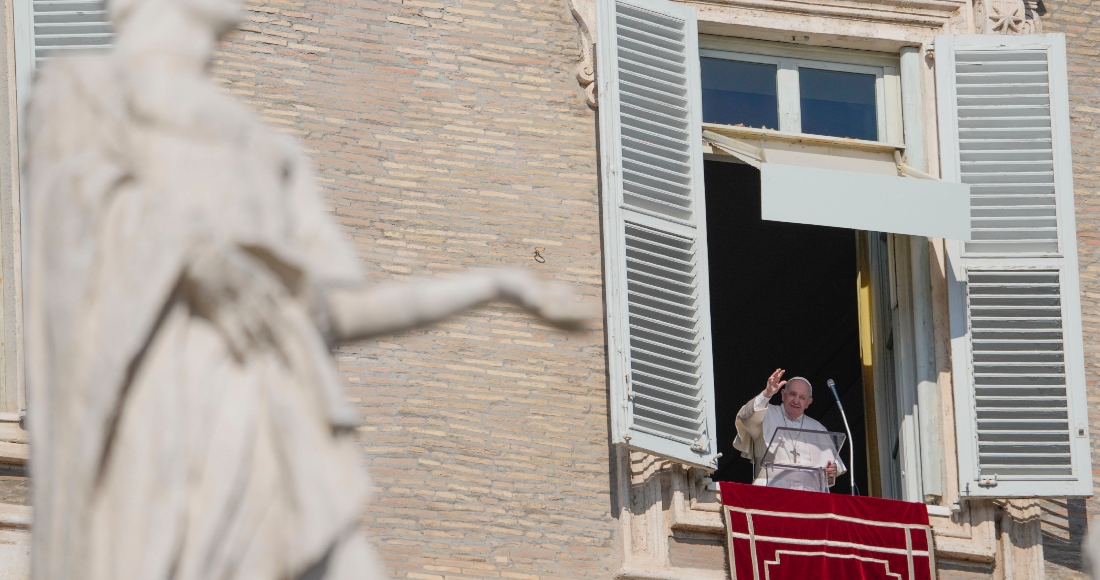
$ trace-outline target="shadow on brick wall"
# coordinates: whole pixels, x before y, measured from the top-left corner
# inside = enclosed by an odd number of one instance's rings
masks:
[[[1063,568],[1069,571],[1082,572],[1081,543],[1087,529],[1087,518],[1086,501],[1082,499],[1071,499],[1067,500],[1045,500],[1042,505],[1042,523],[1043,549],[1048,571],[1048,577],[1056,578],[1059,576],[1057,568]]]

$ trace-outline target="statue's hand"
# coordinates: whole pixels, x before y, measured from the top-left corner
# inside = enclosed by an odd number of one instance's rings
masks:
[[[262,344],[274,344],[277,336],[278,316],[277,298],[286,294],[286,289],[271,271],[259,260],[239,247],[207,245],[194,252],[190,257],[182,282],[183,291],[195,313],[211,321],[224,336],[235,356],[240,360],[250,350]]]
[[[544,281],[521,269],[507,269],[491,270],[499,291],[500,298],[517,303],[555,326],[567,329],[577,329],[583,327],[587,322],[595,320],[600,316],[600,310],[591,304],[578,302],[576,293],[567,285]]]

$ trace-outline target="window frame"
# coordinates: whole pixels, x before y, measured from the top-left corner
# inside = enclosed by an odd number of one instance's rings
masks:
[[[871,270],[872,283],[886,294],[874,298],[872,318],[877,338],[872,340],[877,350],[892,333],[896,337],[892,355],[886,358],[878,349],[874,355],[876,425],[879,437],[897,435],[898,454],[892,463],[890,445],[881,447],[877,458],[883,481],[898,499],[921,502],[927,500],[924,478],[926,469],[935,477],[936,471],[925,467],[926,456],[950,452],[936,446],[944,444],[941,439],[923,450],[925,434],[915,412],[900,412],[918,407],[916,388],[922,381],[918,374],[917,358],[920,354],[916,334],[917,317],[928,312],[917,305],[920,297],[913,279],[918,275],[915,259],[917,252],[908,235],[891,234],[877,251],[872,251],[886,266],[881,272]],[[770,141],[804,149],[813,143],[838,149],[855,149],[861,146],[893,148],[896,153],[905,154],[907,150],[905,135],[912,137],[909,144],[924,153],[925,118],[920,108],[907,107],[903,115],[902,70],[904,50],[897,53],[871,52],[842,48],[818,47],[726,37],[712,36],[700,39],[701,57],[722,53],[748,56],[752,62],[775,62],[783,58],[806,64],[807,68],[829,68],[856,72],[881,71],[878,107],[880,126],[879,140],[875,142],[807,134],[706,124],[712,133],[750,143]],[[928,83],[919,77],[907,79],[905,102],[925,103],[926,94],[922,87]],[[708,160],[753,163],[724,150],[707,155]],[[924,170],[923,156],[916,156],[916,169]],[[910,121],[911,126],[903,126],[903,118]],[[780,163],[769,156],[768,162]]]
[[[24,182],[21,177],[23,144],[23,111],[33,73],[33,57],[28,61],[28,55],[33,53],[33,6],[31,0],[13,0],[8,27],[10,38],[6,47],[9,66],[15,65],[0,85],[9,114],[0,131],[7,146],[3,173],[5,178],[0,185],[0,210],[4,217],[0,221],[0,246],[3,256],[0,260],[1,279],[0,286],[0,331],[4,339],[4,346],[0,350],[0,462],[22,466],[29,459],[29,446],[22,421],[26,410],[26,399],[23,342],[23,291],[22,254],[25,247],[21,235],[21,224],[26,224],[20,190]],[[0,510],[11,504],[0,503]]]
[[[699,34],[700,58],[714,58],[773,65],[777,67],[776,81],[779,128],[776,132],[787,135],[829,137],[801,132],[800,94],[798,68],[805,68],[875,75],[877,126],[878,137],[875,142],[895,144],[903,144],[900,73],[900,60],[882,54],[847,49],[786,45],[781,43]]]
[[[15,51],[17,118],[21,121],[23,116],[27,99],[36,67],[34,55],[34,41],[33,0],[13,0],[14,45]],[[22,132],[20,128],[20,153],[22,153]]]
[[[775,69],[775,102],[778,108],[779,126],[778,132],[788,134],[822,136],[830,136],[802,132],[802,97],[798,69],[834,70],[839,73],[851,73],[875,76],[875,97],[877,142],[890,143],[899,141],[891,138],[890,123],[891,112],[887,105],[888,97],[887,92],[888,76],[898,76],[889,67],[824,61],[802,57],[776,56],[765,54],[728,51],[701,47],[697,54],[702,58],[717,58],[729,61],[774,65]]]

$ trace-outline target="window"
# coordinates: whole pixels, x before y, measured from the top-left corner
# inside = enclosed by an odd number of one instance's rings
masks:
[[[694,8],[666,0],[610,0],[596,3],[597,74],[599,85],[602,225],[612,442],[691,465],[715,470],[721,450],[717,438],[711,294],[703,162],[704,146],[759,168],[761,212],[765,220],[933,236],[944,224],[969,236],[969,188],[916,177],[896,162],[902,139],[898,55],[797,47],[798,54],[774,44],[698,35]],[[766,215],[773,206],[794,207],[811,216]],[[833,136],[803,135],[804,126]],[[725,332],[750,332],[741,322]]]
[[[704,122],[779,130],[776,78],[777,65],[716,58],[700,58]]]
[[[47,2],[35,3],[32,8],[34,56],[35,66],[41,66],[46,60],[71,54],[94,53],[101,52],[109,48],[113,41],[113,33],[105,0],[69,0],[62,2]]]
[[[739,42],[734,39],[704,36],[701,40],[700,61],[704,123],[776,130],[781,132],[896,143],[901,142],[899,87],[896,65],[878,55],[865,58],[851,52],[807,51],[802,56],[794,49],[777,48],[763,43]]]
[[[878,140],[876,84],[877,78],[872,74],[818,69],[802,67],[798,72],[802,133],[873,141]]]
[[[1092,486],[1085,389],[1064,40],[1060,35],[992,36],[943,36],[936,43],[937,105],[944,182],[909,168],[902,160],[899,58],[699,36],[692,8],[664,0],[614,0],[598,3],[601,165],[612,442],[713,470],[718,458],[714,349],[711,300],[722,301],[714,311],[725,333],[747,333],[746,317],[722,317],[730,299],[710,289],[711,274],[721,284],[723,274],[708,261],[707,210],[702,158],[705,151],[737,159],[758,169],[762,219],[898,234],[948,238],[951,353],[960,480],[963,495],[1001,497],[1068,497],[1091,494]],[[897,392],[908,392],[915,357],[904,344],[912,330],[901,330],[896,338]],[[918,439],[910,433],[908,452],[900,438],[877,441],[918,462]],[[719,256],[748,244],[723,243],[716,231],[713,242]],[[898,321],[910,318],[899,299]],[[724,283],[736,284],[736,269]]]

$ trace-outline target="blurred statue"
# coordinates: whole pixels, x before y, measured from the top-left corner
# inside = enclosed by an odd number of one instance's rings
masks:
[[[1100,516],[1093,516],[1087,520],[1086,531],[1081,543],[1081,553],[1083,572],[1092,580],[1100,580]]]
[[[108,57],[61,59],[43,68],[29,107],[27,174],[31,206],[27,335],[34,516],[33,577],[42,580],[377,578],[383,574],[369,546],[355,530],[368,487],[353,434],[359,416],[346,403],[329,355],[330,344],[408,329],[488,301],[510,299],[557,325],[574,327],[589,316],[570,293],[515,270],[490,270],[444,281],[366,285],[352,249],[326,211],[307,162],[288,139],[270,132],[207,77],[206,69],[217,39],[236,24],[241,0],[111,0],[118,44]]]

